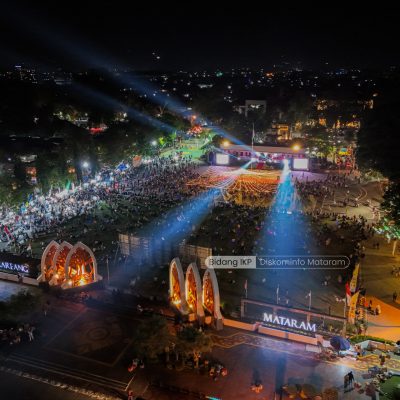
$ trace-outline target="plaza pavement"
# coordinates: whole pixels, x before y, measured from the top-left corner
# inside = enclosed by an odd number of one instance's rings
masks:
[[[231,328],[226,328],[220,332],[211,332],[214,346],[211,357],[226,366],[229,372],[228,376],[214,381],[206,374],[193,370],[175,371],[159,365],[148,365],[134,375],[127,371],[129,348],[129,332],[123,331],[127,318],[118,319],[118,314],[111,315],[109,310],[104,311],[61,300],[53,300],[49,314],[46,318],[39,312],[33,317],[36,321],[39,334],[33,343],[27,343],[11,348],[2,365],[80,386],[88,390],[104,391],[109,395],[120,395],[129,387],[148,400],[189,399],[180,393],[171,392],[151,386],[151,382],[160,381],[184,391],[200,392],[224,400],[273,398],[274,391],[286,383],[311,383],[319,389],[333,386],[343,392],[343,376],[351,370],[355,372],[356,380],[363,382],[362,374],[370,367],[379,363],[378,355],[369,354],[361,362],[351,358],[346,358],[333,362],[317,360],[315,350],[301,344],[248,333]],[[256,377],[261,380],[264,388],[259,396],[250,390],[250,386]],[[400,363],[396,358],[387,362],[390,369],[400,371]],[[343,399],[364,399],[361,395],[353,391],[343,395]],[[135,324],[136,313],[132,310],[131,320]],[[0,379],[7,379],[2,371]],[[127,345],[119,346],[125,340]],[[108,355],[110,359],[103,358]]]
[[[392,270],[393,266],[400,267],[400,258],[399,245],[395,256],[392,255],[393,243],[388,243],[386,239],[380,236],[375,236],[364,243],[366,255],[361,265],[361,278],[362,284],[367,290],[367,301],[372,300],[373,309],[379,304],[381,308],[381,314],[378,316],[368,314],[368,327],[367,334],[376,336],[395,341],[400,340],[400,278],[392,274]],[[399,295],[397,302],[393,302],[393,294],[396,290]],[[379,250],[373,248],[373,243],[379,242]]]

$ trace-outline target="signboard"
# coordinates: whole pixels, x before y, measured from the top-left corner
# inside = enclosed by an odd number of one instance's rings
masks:
[[[264,326],[287,332],[292,332],[312,337],[317,333],[321,333],[330,337],[335,332],[343,331],[346,323],[346,317],[339,317],[315,312],[307,310],[290,307],[273,303],[266,303],[245,298],[241,298],[240,317],[253,321],[258,321]]]
[[[1,261],[3,262],[0,262],[0,270],[6,272],[17,273],[21,273],[28,274],[29,272],[29,265],[25,264],[18,264],[10,262],[5,261]]]
[[[0,271],[6,273],[15,275],[19,274],[33,278],[37,278],[40,272],[40,260],[35,259],[33,258],[16,255],[9,253],[3,252],[5,253],[0,253]]]
[[[263,321],[274,325],[278,325],[280,327],[287,327],[302,330],[308,332],[316,332],[316,325],[317,324],[303,321],[299,322],[296,318],[289,318],[282,316],[274,315],[270,313],[263,313]]]

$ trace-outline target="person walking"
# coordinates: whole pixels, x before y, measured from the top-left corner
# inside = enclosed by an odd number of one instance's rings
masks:
[[[354,381],[354,376],[352,371],[351,370],[348,374],[348,383],[351,389],[352,387],[353,389]]]
[[[33,341],[34,339],[33,330],[34,332],[34,328],[33,326],[29,327],[28,332],[27,330],[29,342]]]
[[[396,304],[397,300],[398,295],[396,290],[393,294],[393,302],[395,302]]]

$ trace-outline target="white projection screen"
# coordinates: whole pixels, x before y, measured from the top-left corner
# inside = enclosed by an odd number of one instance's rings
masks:
[[[309,168],[309,160],[306,158],[294,158],[293,161],[293,169],[296,170],[308,170]]]
[[[216,164],[219,165],[228,165],[229,163],[229,155],[225,154],[217,153],[216,156]]]

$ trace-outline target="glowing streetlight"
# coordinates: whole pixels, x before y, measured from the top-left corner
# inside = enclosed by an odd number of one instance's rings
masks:
[[[292,146],[292,150],[297,152],[298,151],[302,148],[301,147],[299,144],[295,144]]]
[[[231,143],[227,140],[226,140],[222,142],[223,147],[228,147],[230,144]]]
[[[84,168],[88,168],[89,167],[89,163],[86,161],[84,161],[82,165]]]
[[[155,140],[154,139],[151,143],[152,146],[156,146],[157,145],[157,141]]]

